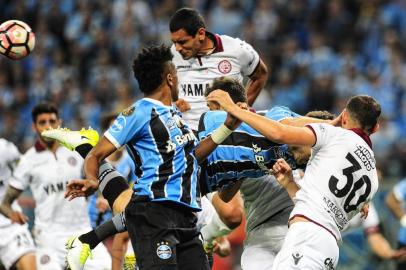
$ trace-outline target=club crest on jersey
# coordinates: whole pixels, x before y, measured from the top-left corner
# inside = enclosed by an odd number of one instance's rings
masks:
[[[218,69],[222,74],[226,74],[230,73],[231,69],[232,71],[232,66],[230,62],[227,60],[224,60],[220,61],[218,65]]]
[[[127,117],[133,114],[135,110],[135,108],[136,107],[132,106],[130,107],[129,107],[122,111],[122,115]]]
[[[77,161],[75,157],[71,156],[69,157],[68,158],[68,163],[72,166],[76,166],[77,165]]]
[[[170,247],[168,242],[159,242],[161,243],[157,243],[157,246],[156,253],[159,258],[163,260],[167,260],[167,259],[171,258],[172,254],[172,251]]]

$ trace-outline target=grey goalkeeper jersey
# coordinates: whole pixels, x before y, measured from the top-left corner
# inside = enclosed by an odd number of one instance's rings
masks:
[[[280,186],[275,178],[271,175],[266,175],[259,178],[248,178],[243,180],[240,190],[244,201],[244,205],[247,221],[246,226],[247,236],[252,230],[257,230],[261,228],[280,225],[287,225],[289,215],[293,207],[293,203],[284,188]]]

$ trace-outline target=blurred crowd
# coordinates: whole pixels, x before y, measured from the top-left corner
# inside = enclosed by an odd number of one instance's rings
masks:
[[[30,129],[30,111],[33,105],[44,99],[52,100],[59,105],[65,126],[75,129],[89,126],[98,129],[101,114],[110,111],[119,111],[128,106],[141,94],[131,72],[132,60],[138,49],[147,44],[170,43],[168,20],[175,10],[183,6],[195,7],[204,15],[209,31],[241,38],[254,46],[271,70],[270,80],[254,106],[258,109],[265,109],[277,104],[288,106],[295,111],[303,113],[309,110],[320,109],[339,113],[349,95],[365,93],[373,96],[382,104],[383,114],[380,132],[372,137],[379,164],[386,176],[396,177],[406,175],[406,72],[404,43],[406,39],[406,0],[217,0],[60,0],[2,0],[0,4],[0,22],[10,19],[19,19],[29,24],[35,32],[37,41],[34,52],[23,61],[12,61],[0,56],[0,136],[16,143],[22,152],[32,143],[33,135]]]

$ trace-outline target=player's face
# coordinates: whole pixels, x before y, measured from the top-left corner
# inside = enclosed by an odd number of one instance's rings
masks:
[[[202,45],[202,35],[201,31],[198,31],[195,36],[191,36],[183,29],[178,30],[178,31],[171,33],[171,39],[175,46],[177,52],[181,53],[182,58],[186,60],[196,56],[199,50]],[[203,38],[204,40],[204,35]]]
[[[42,131],[52,128],[56,128],[61,125],[61,121],[57,116],[55,113],[43,113],[38,115],[36,121],[32,124],[33,129],[43,141],[52,141],[52,139],[45,138],[41,136]]]
[[[171,63],[170,66],[170,70],[171,80],[169,83],[169,84],[171,91],[172,101],[175,102],[178,100],[179,93],[178,86],[178,81],[177,72],[175,67],[173,63]]]
[[[307,163],[310,158],[311,154],[311,147],[307,146],[289,146],[289,151],[292,153],[295,160],[298,165],[303,165]]]

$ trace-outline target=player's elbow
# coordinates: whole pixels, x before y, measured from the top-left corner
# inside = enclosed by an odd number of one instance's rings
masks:
[[[238,207],[234,207],[225,213],[222,214],[220,218],[228,228],[232,229],[232,230],[236,228],[240,225],[242,221],[243,215],[242,209]]]

